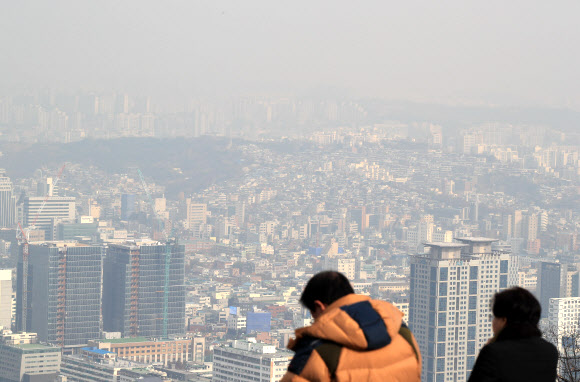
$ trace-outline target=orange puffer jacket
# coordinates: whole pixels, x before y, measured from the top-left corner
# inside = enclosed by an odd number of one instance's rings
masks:
[[[297,381],[367,381],[420,382],[421,360],[417,344],[411,333],[402,320],[403,314],[391,304],[383,301],[372,300],[367,296],[349,294],[329,305],[312,326],[296,329],[296,339],[290,341],[288,347],[296,353],[282,382]]]

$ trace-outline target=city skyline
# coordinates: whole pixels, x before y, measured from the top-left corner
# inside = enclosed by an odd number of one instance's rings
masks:
[[[325,315],[326,305],[311,311],[300,302],[304,286],[318,273],[329,269],[345,274],[358,298],[392,302],[393,320],[413,333],[416,360],[421,352],[423,381],[467,382],[480,351],[498,335],[490,317],[494,294],[517,285],[536,296],[542,309],[540,329],[560,352],[559,376],[577,369],[580,310],[580,93],[575,84],[580,82],[580,29],[575,25],[580,3],[567,0],[556,4],[523,1],[474,3],[387,2],[277,3],[264,0],[196,2],[182,0],[81,3],[70,0],[28,1],[4,3],[0,17],[0,204],[0,373],[9,382],[143,382],[251,380],[273,382],[283,377],[294,354],[287,349],[293,337]]]

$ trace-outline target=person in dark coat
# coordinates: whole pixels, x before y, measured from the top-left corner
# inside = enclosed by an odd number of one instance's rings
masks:
[[[502,381],[517,382],[521,381],[548,382],[555,382],[557,374],[558,352],[555,346],[542,338],[538,325],[541,313],[541,307],[537,299],[528,290],[518,287],[514,287],[495,294],[493,302],[493,318],[492,325],[494,336],[482,349],[475,363],[468,382],[481,382]]]

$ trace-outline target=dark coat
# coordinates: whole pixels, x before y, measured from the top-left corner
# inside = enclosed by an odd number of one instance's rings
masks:
[[[477,359],[468,382],[527,382],[531,381],[538,382],[552,382],[556,380],[558,357],[558,352],[555,346],[538,336],[522,338],[501,339],[501,335],[497,341],[483,347]]]

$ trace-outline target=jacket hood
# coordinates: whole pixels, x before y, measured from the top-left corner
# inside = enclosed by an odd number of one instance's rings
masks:
[[[347,348],[360,351],[379,349],[389,344],[392,338],[396,336],[401,328],[403,313],[391,304],[383,301],[371,300],[368,296],[349,294],[330,304],[311,326],[302,328],[296,330],[296,339],[290,341],[288,347],[292,350],[299,339],[307,336],[335,342]]]

